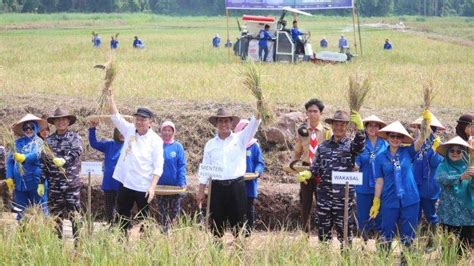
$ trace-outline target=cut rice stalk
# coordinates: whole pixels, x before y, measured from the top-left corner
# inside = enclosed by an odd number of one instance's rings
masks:
[[[2,143],[3,141],[3,146],[8,150],[13,151],[13,153],[17,153],[17,150],[15,142],[14,134],[10,126],[2,125],[3,129],[3,138]],[[17,166],[18,171],[22,176],[24,175],[24,171],[22,163],[15,162],[16,168]]]
[[[116,75],[116,68],[115,61],[113,56],[111,56],[109,61],[104,65],[95,65],[94,68],[99,68],[105,70],[104,86],[102,90],[101,96],[99,97],[98,106],[95,112],[98,116],[102,115],[107,114],[108,105],[110,101],[111,95],[112,94],[111,89],[112,84],[115,79]]]
[[[429,110],[433,101],[436,96],[436,89],[433,80],[430,80],[424,84],[423,85],[423,110]],[[427,120],[423,119],[420,126],[420,131],[421,135],[420,137],[424,140],[425,140],[429,137],[430,133],[430,126]]]
[[[368,94],[371,89],[371,83],[369,77],[362,77],[358,75],[350,75],[349,78],[349,83],[347,99],[349,106],[351,111],[359,112]]]
[[[45,156],[48,161],[52,161],[56,156],[50,146],[45,142],[43,142],[43,144],[41,148],[42,152]],[[66,173],[66,172],[63,166],[59,167],[57,167],[60,172],[64,177],[67,181],[68,179]],[[49,164],[46,164],[47,168]]]

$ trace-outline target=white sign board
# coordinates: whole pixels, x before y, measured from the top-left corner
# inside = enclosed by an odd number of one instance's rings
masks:
[[[350,185],[362,185],[363,183],[363,177],[361,172],[345,172],[333,171],[332,174],[332,184],[338,184],[345,185],[347,181]]]
[[[87,161],[83,161],[82,163],[81,161],[81,175],[88,175],[89,173],[94,176],[100,176],[103,174],[102,169],[102,162]]]
[[[202,162],[199,166],[199,171],[198,175],[201,177],[208,179],[214,180],[215,179],[223,179],[223,167],[219,166],[217,166],[206,164],[202,164]]]

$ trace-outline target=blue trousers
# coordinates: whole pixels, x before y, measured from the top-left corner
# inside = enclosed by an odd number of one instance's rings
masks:
[[[266,62],[269,51],[268,52],[268,47],[266,46],[259,46],[259,53],[258,51],[259,58],[261,61]]]
[[[405,246],[409,246],[412,242],[416,235],[416,230],[418,222],[419,208],[419,203],[417,203],[412,205],[404,207],[396,208],[384,208],[382,205],[382,233],[384,238],[386,242],[391,242],[396,233],[398,227],[399,232],[401,241]]]
[[[439,218],[437,215],[435,205],[437,201],[437,199],[431,200],[433,199],[427,199],[421,198],[420,201],[420,205],[419,216],[418,218],[420,222],[421,220],[422,213],[424,213],[425,217],[429,223],[429,224],[434,225],[438,224],[439,222]]]
[[[359,232],[366,241],[369,237],[369,233],[377,233],[381,232],[382,226],[382,215],[380,212],[375,219],[370,219],[369,213],[373,202],[374,194],[357,193],[356,200],[357,208],[356,212],[358,224],[358,228]]]
[[[21,219],[26,208],[35,205],[41,205],[41,207],[44,213],[47,214],[47,207],[46,202],[44,197],[40,197],[37,192],[37,188],[32,190],[26,191],[21,191],[15,190],[14,195],[14,207],[19,210],[18,211],[16,219],[19,220]]]

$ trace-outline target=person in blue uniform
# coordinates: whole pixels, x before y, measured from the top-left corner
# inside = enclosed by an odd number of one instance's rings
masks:
[[[101,39],[99,35],[100,34],[94,33],[93,32],[92,43],[94,48],[100,48],[101,43]]]
[[[144,45],[141,39],[138,38],[138,36],[135,36],[134,38],[133,45],[132,43],[133,48],[140,49],[144,49],[145,46]]]
[[[358,230],[364,240],[365,241],[376,236],[381,230],[381,225],[382,219],[380,214],[374,219],[370,219],[369,212],[374,198],[375,186],[375,158],[385,151],[388,145],[385,140],[377,136],[378,131],[382,128],[386,126],[385,122],[375,115],[371,115],[363,120],[366,133],[366,138],[364,151],[356,158],[356,166],[363,175],[363,184],[356,186],[356,204],[357,208],[356,212],[358,223]]]
[[[20,220],[26,208],[33,205],[42,205],[43,212],[47,213],[45,202],[42,202],[43,195],[39,195],[37,191],[40,181],[41,171],[40,164],[41,152],[43,145],[43,140],[36,135],[40,131],[40,127],[48,125],[46,121],[31,114],[27,114],[18,122],[13,125],[13,130],[16,135],[22,136],[15,141],[15,149],[8,154],[6,165],[7,176],[6,183],[11,194],[14,189],[14,208],[18,211],[16,219]]]
[[[254,138],[247,144],[246,165],[246,173],[253,173],[258,174],[259,178],[262,174],[265,167],[261,150],[256,138]],[[255,224],[255,218],[256,214],[255,209],[255,200],[258,194],[258,178],[253,179],[245,181],[247,197],[247,206],[246,219],[247,217],[246,226],[247,224],[246,236],[250,236],[254,228]],[[241,119],[234,129],[235,134],[236,133],[240,132],[248,125],[249,121],[245,119]]]
[[[349,47],[348,40],[344,37],[345,36],[341,34],[338,45],[339,49],[340,49],[340,53],[346,53],[346,52]]]
[[[293,22],[293,26],[291,29],[291,36],[295,45],[296,45],[295,49],[295,53],[298,54],[304,54],[304,44],[300,36],[303,36],[304,34],[303,32],[299,31],[298,27],[298,23],[295,19]]]
[[[380,130],[377,135],[382,138],[388,140],[389,145],[387,149],[375,158],[375,169],[376,183],[373,204],[370,210],[370,214],[371,218],[376,219],[382,202],[382,208],[381,212],[382,218],[382,234],[384,241],[382,245],[383,250],[389,250],[398,227],[400,234],[401,242],[406,246],[410,246],[416,235],[415,233],[417,228],[419,211],[420,199],[412,169],[412,163],[418,150],[420,149],[422,144],[427,138],[426,133],[421,133],[419,137],[415,142],[400,122],[396,121],[385,127]],[[423,111],[423,118],[429,126],[430,116],[429,111]],[[408,146],[402,146],[402,144],[411,144]]]
[[[416,155],[413,164],[413,172],[420,197],[420,202],[419,223],[423,213],[428,223],[428,233],[427,252],[433,247],[433,236],[436,235],[436,230],[439,220],[436,210],[436,202],[438,201],[440,193],[440,187],[434,178],[436,170],[443,159],[443,157],[437,153],[435,151],[440,142],[439,138],[435,134],[445,129],[444,127],[435,116],[431,113],[431,126],[432,132],[429,138],[422,146]],[[420,126],[422,118],[420,117],[410,125],[418,130]]]
[[[158,181],[158,185],[176,186],[178,187],[185,188],[187,184],[186,177],[186,159],[184,149],[181,143],[175,140],[176,128],[174,124],[170,121],[166,121],[161,124],[160,135],[163,140],[164,160],[163,173]],[[159,221],[162,227],[162,232],[168,232],[169,228],[179,215],[181,211],[181,206],[184,195],[182,194],[177,194],[175,195],[161,195],[157,196],[157,200],[159,211]]]
[[[392,49],[392,45],[389,39],[386,39],[384,45],[384,50],[390,50]]]
[[[267,23],[264,28],[265,29],[260,30],[259,35],[259,43],[258,41],[259,50],[258,54],[261,61],[265,62],[267,61],[267,57],[269,52],[268,47],[268,40],[272,40],[272,36],[269,32],[270,27]]]
[[[216,34],[212,39],[212,46],[215,48],[219,48],[221,40],[219,34]]]
[[[320,47],[323,48],[328,48],[328,42],[326,38],[324,36],[320,41]]]
[[[116,129],[114,129],[113,136],[113,140],[98,141],[96,135],[96,127],[99,123],[96,121],[91,121],[88,133],[89,142],[91,147],[105,154],[103,171],[104,173],[101,188],[104,193],[105,218],[108,223],[113,223],[115,217],[118,191],[122,185],[119,181],[115,180],[112,176],[124,143],[124,136]]]
[[[117,38],[113,36],[111,36],[110,47],[113,50],[118,48],[119,42]]]

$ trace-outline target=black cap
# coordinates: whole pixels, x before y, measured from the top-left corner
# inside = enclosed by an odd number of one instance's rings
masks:
[[[153,116],[153,112],[147,108],[143,107],[139,107],[134,115],[135,116],[140,116],[146,118],[152,118]]]

